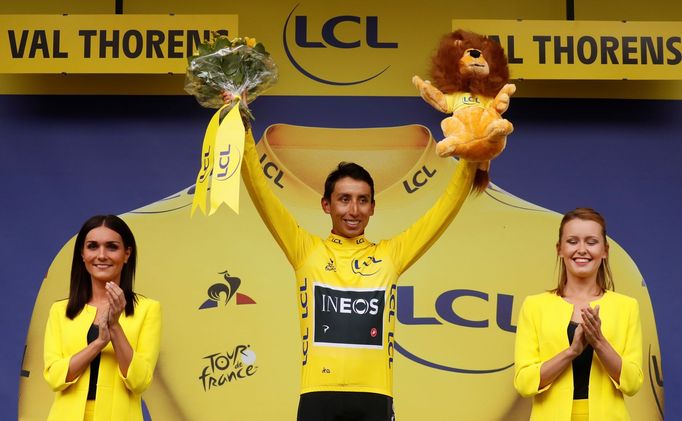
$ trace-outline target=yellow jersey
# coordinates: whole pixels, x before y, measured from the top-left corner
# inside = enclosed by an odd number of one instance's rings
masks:
[[[251,132],[247,134],[243,164],[244,182],[263,220],[295,270],[297,285],[297,297],[301,339],[301,393],[321,391],[345,391],[377,393],[392,396],[394,347],[398,277],[422,255],[444,231],[457,213],[470,191],[477,164],[461,161],[439,200],[408,229],[391,239],[374,243],[363,237],[347,238],[332,234],[324,240],[302,229],[272,191],[261,168],[260,161]]]

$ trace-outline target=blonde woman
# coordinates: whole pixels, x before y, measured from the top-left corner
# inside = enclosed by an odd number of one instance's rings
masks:
[[[643,383],[641,325],[639,317],[639,307],[636,300],[615,292],[608,261],[609,245],[607,241],[605,220],[598,212],[588,208],[578,208],[566,214],[561,221],[556,249],[559,260],[559,281],[556,289],[526,298],[521,309],[516,333],[514,386],[523,397],[533,397],[531,420],[601,420],[630,420],[622,395],[634,395]]]

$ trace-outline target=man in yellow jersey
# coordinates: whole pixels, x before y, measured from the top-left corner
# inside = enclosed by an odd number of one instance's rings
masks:
[[[369,173],[358,164],[342,162],[326,179],[321,205],[324,212],[331,216],[332,230],[326,240],[311,234],[299,226],[294,218],[270,188],[261,167],[252,134],[247,132],[242,170],[245,184],[260,215],[295,271],[300,328],[302,373],[298,417],[299,421],[353,420],[386,421],[394,419],[392,381],[397,280],[440,236],[454,218],[471,189],[477,165],[461,159],[445,191],[430,210],[405,231],[393,238],[375,243],[364,237],[365,229],[375,209],[373,180]]]

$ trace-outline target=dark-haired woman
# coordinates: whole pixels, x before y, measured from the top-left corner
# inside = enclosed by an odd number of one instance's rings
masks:
[[[52,304],[46,329],[44,347],[44,377],[56,395],[47,420],[142,420],[141,394],[150,385],[159,352],[160,328],[160,306],[158,302],[134,293],[133,289],[137,252],[134,236],[123,220],[113,215],[98,215],[87,220],[76,237],[71,272],[69,298]]]
[[[607,241],[605,220],[598,212],[588,208],[578,208],[564,215],[559,230],[559,238],[556,247],[559,263],[559,281],[556,289],[526,298],[520,311],[516,336],[514,386],[523,397],[533,397],[531,420],[584,421],[630,420],[622,395],[634,395],[643,383],[641,326],[637,300],[614,292],[608,258],[609,245]]]

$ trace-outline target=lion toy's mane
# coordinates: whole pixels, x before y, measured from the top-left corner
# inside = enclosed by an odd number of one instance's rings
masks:
[[[509,80],[509,71],[506,57],[504,51],[500,44],[486,37],[475,33],[462,30],[457,30],[442,37],[436,53],[433,57],[431,71],[432,83],[444,93],[448,94],[456,92],[468,92],[489,97],[495,97],[500,90]],[[459,60],[464,54],[466,49],[474,48],[481,51],[490,68],[490,72],[488,76],[482,79],[468,77],[464,78],[459,69]]]
[[[436,150],[440,156],[457,156],[479,164],[473,186],[473,190],[479,193],[484,191],[489,182],[490,160],[499,155],[506,145],[506,136],[513,131],[513,125],[500,115],[508,109],[510,98],[517,88],[512,84],[508,84],[509,78],[508,62],[503,49],[499,43],[479,34],[462,30],[457,30],[443,36],[432,59],[430,73],[432,81],[425,81],[416,76],[412,79],[424,100],[438,110],[452,115],[444,119],[441,124],[445,138],[438,143]]]

